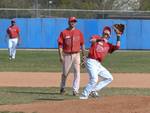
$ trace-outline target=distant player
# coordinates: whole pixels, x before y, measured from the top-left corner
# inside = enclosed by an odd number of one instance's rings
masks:
[[[119,49],[120,45],[120,36],[121,36],[120,32],[116,29],[115,31],[117,35],[117,40],[116,45],[113,45],[108,42],[108,40],[111,34],[111,30],[110,27],[106,26],[105,28],[104,26],[102,37],[98,35],[94,35],[92,36],[90,41],[91,43],[91,48],[90,46],[88,57],[85,62],[85,65],[89,75],[89,82],[85,88],[84,89],[81,96],[80,95],[80,99],[88,99],[89,95],[93,97],[96,97],[100,95],[96,92],[107,86],[110,83],[112,82],[113,78],[110,72],[104,67],[103,67],[101,63],[104,59],[108,53],[111,53],[116,50]],[[102,79],[99,83],[98,81],[98,77],[101,77]]]
[[[73,68],[74,75],[73,86],[73,94],[74,96],[78,95],[79,91],[80,77],[80,47],[82,51],[82,55],[84,58],[84,39],[83,35],[81,31],[75,28],[77,21],[76,17],[70,17],[68,20],[68,28],[67,28],[61,32],[59,37],[58,40],[59,53],[60,61],[62,64],[63,70],[61,78],[61,84],[60,93],[63,94],[65,93],[65,86],[67,77],[71,68],[72,66]]]
[[[19,28],[16,24],[16,23],[15,19],[12,19],[11,21],[11,25],[9,26],[7,30],[7,34],[6,38],[8,38],[8,46],[9,56],[9,60],[15,59],[16,57],[16,48],[17,46],[20,42],[20,33],[18,32],[20,32]]]

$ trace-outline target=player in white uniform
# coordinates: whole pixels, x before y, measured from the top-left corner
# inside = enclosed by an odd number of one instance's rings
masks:
[[[116,45],[113,45],[108,42],[108,38],[110,37],[111,33],[111,29],[107,26],[106,26],[103,31],[103,33],[102,37],[98,35],[93,35],[90,41],[91,41],[91,46],[89,50],[88,58],[86,59],[86,63],[85,63],[87,71],[88,71],[89,77],[89,82],[85,88],[84,89],[81,96],[80,95],[80,99],[88,99],[88,98],[90,94],[93,98],[94,97],[98,96],[97,90],[98,91],[105,87],[110,83],[112,82],[113,78],[110,72],[104,67],[103,67],[101,63],[104,59],[108,53],[111,53],[116,50],[119,49],[120,45],[120,34],[117,34],[117,41]],[[98,81],[98,77],[101,77],[102,79],[99,83]]]
[[[8,27],[7,32],[6,38],[8,38],[8,44],[9,58],[10,60],[15,59],[16,55],[16,48],[18,44],[19,42],[20,44],[20,32],[19,34],[20,31],[18,26],[16,26],[16,22],[15,19],[12,19],[11,22],[11,26]]]

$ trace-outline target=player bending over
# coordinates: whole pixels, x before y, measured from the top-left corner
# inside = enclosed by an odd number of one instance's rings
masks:
[[[85,66],[88,72],[89,76],[89,82],[85,88],[84,89],[81,96],[80,95],[80,99],[88,99],[89,95],[93,97],[95,97],[99,96],[97,92],[98,91],[105,87],[110,83],[112,82],[113,78],[110,72],[104,67],[103,67],[101,63],[104,59],[108,53],[111,53],[116,50],[120,48],[120,40],[121,32],[117,29],[115,27],[115,31],[117,36],[117,40],[116,45],[113,45],[108,42],[108,40],[111,34],[111,30],[110,27],[106,26],[105,28],[104,26],[102,37],[98,35],[94,35],[92,36],[90,41],[91,43],[91,47],[90,47],[88,56],[85,62]],[[101,77],[102,79],[99,83],[98,81],[98,77]]]

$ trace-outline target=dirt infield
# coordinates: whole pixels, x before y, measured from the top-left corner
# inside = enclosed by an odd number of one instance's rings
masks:
[[[150,113],[150,97],[148,96],[108,96],[110,97],[105,97],[96,99],[82,100],[72,100],[60,101],[56,101],[38,102],[29,104],[13,105],[0,105],[0,111],[23,111],[26,113],[31,113],[35,112],[38,113]],[[28,87],[46,87],[59,86],[60,77],[60,73],[35,73],[27,72],[29,73],[17,72],[0,72],[0,86],[7,86]],[[131,73],[133,74],[128,73],[122,74],[124,73],[114,73],[113,72],[114,80],[109,86],[110,87],[120,87],[141,88],[150,88],[150,84],[149,79],[150,81],[150,74],[148,73],[143,74],[145,73],[138,74],[140,73]],[[86,85],[88,80],[88,77],[86,73],[82,73],[84,74],[81,74],[81,87]],[[71,86],[72,81],[73,77],[74,76],[70,75],[67,82],[67,86]]]
[[[60,83],[61,73],[53,73],[43,72],[45,73],[39,72],[4,72],[0,72],[0,87],[3,86],[9,86],[26,87],[51,87],[56,86],[54,87],[59,87]],[[114,73],[112,74],[114,78],[113,82],[108,86],[110,87],[122,87],[139,88],[150,88],[150,73]],[[87,73],[81,73],[81,79],[80,86],[83,87],[87,84],[88,80],[88,76]],[[72,86],[73,75],[71,73],[68,77],[67,84],[68,87]]]

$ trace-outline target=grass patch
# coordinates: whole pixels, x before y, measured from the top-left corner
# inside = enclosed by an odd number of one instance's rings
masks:
[[[70,99],[78,99],[79,97],[72,96],[72,89],[70,88],[65,89],[67,90],[67,91],[66,95],[63,96],[59,94],[59,88],[55,87],[47,88],[31,88],[25,87],[27,88],[17,87],[1,87],[0,90],[0,103],[1,105],[12,104],[17,104],[30,103],[40,101],[62,101]],[[135,95],[150,96],[150,89],[146,89],[132,88],[106,88],[99,92],[101,96],[105,96],[120,95]],[[79,92],[82,92],[82,88],[81,91]]]
[[[9,61],[8,58],[8,54],[6,50],[1,50],[0,53],[0,71],[3,72],[3,71],[8,72],[16,71],[19,72],[60,72],[61,70],[61,65],[59,61],[58,51],[34,51],[19,50],[17,51],[16,60],[14,61]],[[116,72],[116,73],[120,72],[127,73],[150,73],[150,52],[146,51],[147,52],[142,52],[135,51],[131,52],[116,52],[110,55],[108,55],[103,63],[104,66],[112,72]],[[85,69],[81,69],[81,72],[86,72],[86,70]]]
[[[8,55],[7,51],[1,51],[0,60],[0,71],[9,71],[26,72],[49,72],[51,71],[56,72],[61,71],[60,65],[58,57],[58,53],[57,52],[47,51],[24,51],[21,50],[17,51],[16,59],[11,61],[8,59]]]

